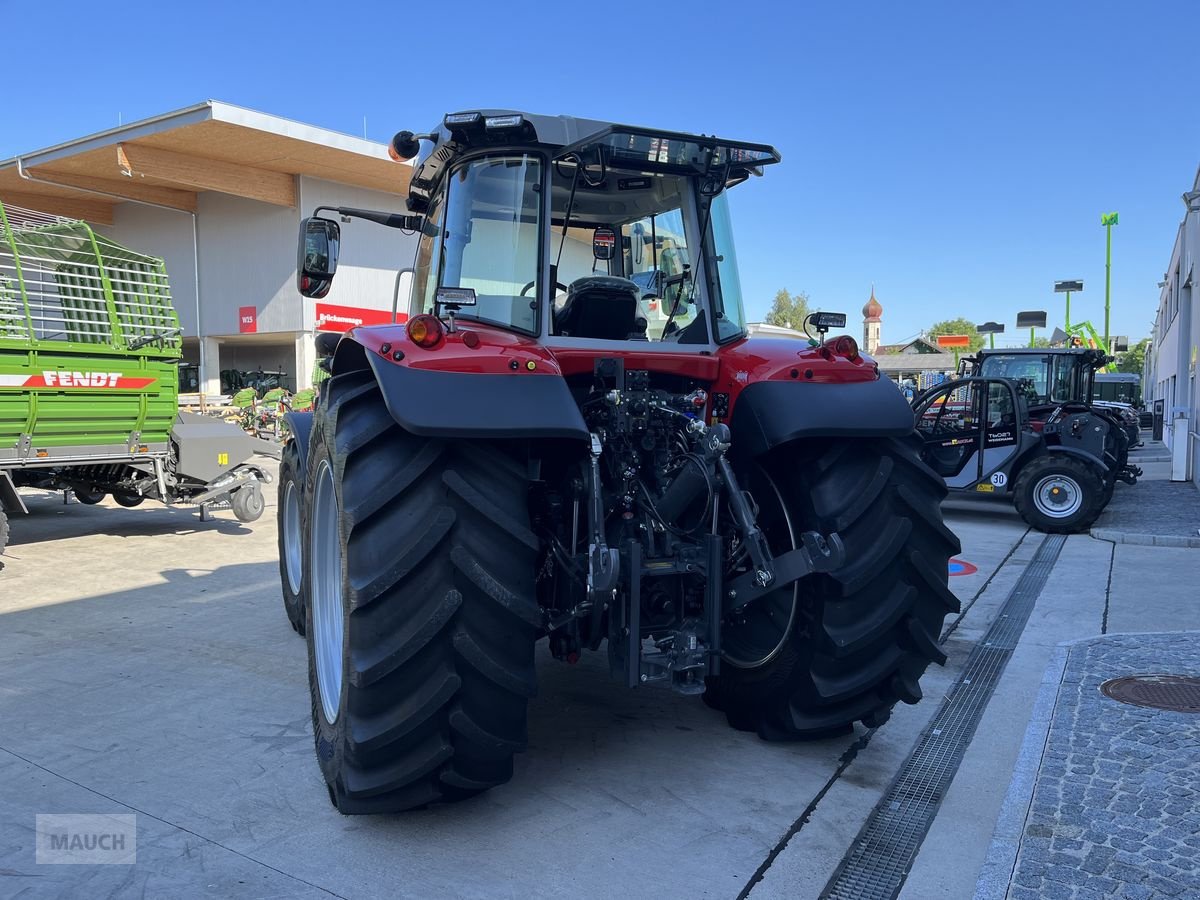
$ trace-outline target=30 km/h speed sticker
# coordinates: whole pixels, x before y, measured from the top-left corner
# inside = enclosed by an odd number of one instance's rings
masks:
[[[996,472],[991,475],[990,480],[993,485],[997,487],[1002,487],[1006,485],[1007,481],[1007,477],[1005,473],[1001,472]]]

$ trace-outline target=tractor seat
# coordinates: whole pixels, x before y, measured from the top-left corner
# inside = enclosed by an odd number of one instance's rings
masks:
[[[607,276],[587,276],[576,280],[569,285],[565,302],[554,314],[555,330],[557,334],[585,338],[616,340],[628,340],[637,330],[638,297],[641,291],[634,282],[623,277]]]

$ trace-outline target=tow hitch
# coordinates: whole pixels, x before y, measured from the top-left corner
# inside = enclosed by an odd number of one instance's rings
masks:
[[[782,554],[773,560],[774,579],[765,584],[761,583],[756,571],[748,572],[731,581],[725,594],[723,606],[726,614],[737,612],[767,593],[776,590],[810,574],[834,571],[844,563],[845,555],[844,543],[835,531],[826,536],[814,531],[808,531],[801,534],[802,546]]]
[[[1138,478],[1142,476],[1143,471],[1140,467],[1132,465],[1126,465],[1117,473],[1117,478],[1128,485],[1135,485]]]

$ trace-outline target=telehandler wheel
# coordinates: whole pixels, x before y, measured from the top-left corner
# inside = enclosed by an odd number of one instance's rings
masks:
[[[265,508],[265,499],[257,482],[252,482],[232,492],[229,496],[230,507],[234,515],[240,522],[247,523],[253,522],[260,518]]]
[[[1014,503],[1017,511],[1028,524],[1042,532],[1051,533],[1074,533],[1086,530],[1096,519],[1106,504],[1105,484],[1095,471],[1084,462],[1073,458],[1050,455],[1033,460],[1021,470],[1014,488]]]
[[[1117,480],[1115,476],[1110,476],[1105,480],[1100,505],[1101,512],[1110,503],[1115,491],[1115,487]]]
[[[293,629],[300,635],[305,635],[305,618],[306,593],[303,577],[303,557],[302,514],[304,489],[303,478],[299,471],[300,457],[295,440],[289,440],[284,445],[281,456],[277,505],[277,525],[280,573],[285,613]]]
[[[94,505],[99,503],[107,496],[106,492],[98,488],[73,488],[72,491],[76,499],[81,503],[88,505]]]
[[[846,547],[846,564],[832,574],[811,576],[754,603],[737,621],[725,621],[721,676],[708,679],[707,703],[724,711],[733,727],[755,731],[767,741],[813,738],[843,731],[858,720],[870,728],[884,724],[896,702],[916,703],[922,695],[918,681],[930,662],[946,662],[938,640],[944,617],[960,607],[947,585],[949,558],[961,548],[957,538],[943,523],[939,504],[947,491],[941,478],[919,460],[919,446],[911,439],[836,439],[815,446],[799,443],[774,450],[767,458],[760,477],[749,481],[773,553],[788,550],[803,530],[838,531]]]
[[[526,748],[526,704],[536,692],[534,657],[535,631],[542,622],[533,596],[538,542],[529,525],[527,472],[513,448],[497,442],[425,439],[405,432],[391,417],[371,372],[339,374],[326,382],[317,412],[307,470],[305,572],[309,593],[307,635],[311,705],[316,754],[334,806],[344,814],[386,813],[463,799],[512,778],[513,754]]]
[[[141,505],[145,499],[142,495],[130,493],[117,492],[113,492],[112,497],[121,506],[127,508],[134,508]]]

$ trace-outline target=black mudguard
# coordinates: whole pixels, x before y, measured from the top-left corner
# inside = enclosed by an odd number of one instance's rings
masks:
[[[736,399],[731,420],[733,446],[741,455],[758,456],[774,447],[797,439],[827,437],[869,438],[874,437],[903,437],[914,432],[914,412],[894,383],[882,378],[875,381],[850,383],[818,383],[791,381],[764,381],[747,386]]]
[[[305,473],[307,465],[307,455],[314,414],[311,410],[300,412],[289,412],[284,415],[284,420],[291,432],[296,443],[299,455],[299,473]]]
[[[373,354],[365,354],[381,388],[388,410],[397,423],[412,434],[425,436],[485,439],[548,438],[589,439],[588,429],[565,381],[560,376],[544,374],[469,374],[412,368],[393,364]]]
[[[1072,446],[1056,445],[1048,445],[1047,450],[1051,455],[1064,454],[1078,459],[1095,467],[1102,476],[1107,476],[1112,468],[1093,453]]]

